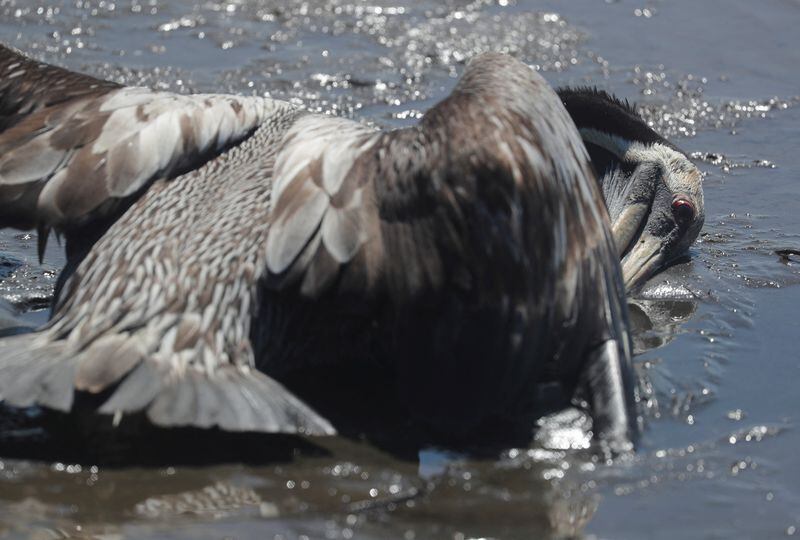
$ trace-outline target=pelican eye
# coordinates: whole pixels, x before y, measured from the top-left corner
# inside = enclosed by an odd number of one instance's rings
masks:
[[[678,197],[673,200],[671,207],[674,217],[679,224],[685,224],[691,222],[695,216],[695,207],[690,201],[684,198]]]

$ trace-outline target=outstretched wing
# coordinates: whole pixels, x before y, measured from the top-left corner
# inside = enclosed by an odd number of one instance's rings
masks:
[[[449,153],[440,146],[450,142],[427,140],[441,136],[423,128],[380,132],[348,120],[319,116],[308,116],[298,120],[291,129],[276,162],[270,230],[266,248],[266,260],[273,288],[282,289],[296,284],[304,297],[315,298],[333,287],[341,294],[353,293],[369,296],[380,291],[406,301],[425,290],[437,289],[444,281],[444,257],[452,267],[468,255],[469,246],[460,245],[467,225],[460,203],[483,205],[485,200],[457,201],[470,197],[465,193],[459,194],[446,176],[472,175],[471,164],[454,156],[451,164],[442,160]]]
[[[370,297],[379,289],[405,302],[426,291],[437,291],[445,283],[468,290],[488,273],[510,261],[496,261],[497,256],[512,257],[523,243],[523,220],[536,231],[537,222],[550,218],[547,206],[539,216],[520,212],[521,181],[526,175],[538,182],[551,183],[537,149],[532,148],[527,128],[509,115],[505,104],[497,108],[498,116],[491,117],[493,103],[475,95],[463,80],[452,96],[429,111],[418,126],[381,133],[351,121],[321,116],[307,116],[297,121],[288,134],[276,162],[270,232],[267,241],[266,260],[274,288],[283,289],[297,283],[302,296],[314,298],[333,287],[341,293],[353,292]],[[489,290],[489,282],[473,289]],[[524,268],[526,261],[507,267]]]
[[[555,93],[530,68],[503,55],[486,55],[473,60],[451,96],[427,112],[418,126],[389,132],[376,132],[348,121],[309,116],[296,122],[278,155],[266,255],[272,290],[313,299],[333,290],[335,306],[386,298],[410,307],[391,312],[428,318],[412,323],[391,321],[393,326],[414,331],[400,334],[394,345],[419,337],[439,340],[433,355],[421,349],[422,362],[450,362],[451,369],[440,369],[442,385],[451,373],[493,373],[496,380],[530,381],[527,369],[533,362],[544,378],[548,372],[571,388],[584,366],[587,351],[610,339],[619,345],[623,376],[629,375],[623,294],[607,216],[578,132]],[[476,418],[509,394],[498,387],[490,391],[488,376],[470,379],[485,400],[471,402]],[[630,384],[610,393],[628,407],[633,402]],[[618,423],[627,426],[627,410],[616,409]],[[422,387],[415,382],[415,403],[424,402]],[[407,365],[417,361],[414,354],[402,355]],[[445,423],[455,418],[438,410]],[[433,382],[427,395],[439,395]],[[442,325],[428,333],[427,325]],[[457,400],[455,408],[468,406]],[[432,407],[425,414],[436,415]]]
[[[41,109],[82,98],[97,97],[122,86],[116,83],[102,80],[37,61],[27,57],[7,46],[0,44],[0,132],[5,131],[29,115]]]
[[[290,283],[299,283],[302,295],[313,298],[332,286],[364,292],[381,285],[394,295],[406,296],[436,289],[446,281],[452,286],[488,292],[494,285],[501,289],[498,272],[517,271],[519,275],[502,275],[504,282],[517,281],[519,295],[532,295],[544,305],[561,293],[569,305],[575,278],[550,269],[574,267],[601,243],[605,246],[606,217],[574,127],[551,89],[524,65],[500,55],[488,55],[473,62],[452,95],[429,111],[416,127],[380,133],[350,121],[320,116],[307,116],[294,123],[277,158],[266,260],[275,288],[283,289]]]
[[[0,64],[5,82],[0,88],[0,124],[7,126],[0,134],[0,225],[26,229],[36,227],[69,231],[98,219],[112,217],[123,202],[139,193],[155,179],[174,176],[196,167],[249,135],[273,109],[273,101],[259,98],[218,95],[199,95],[185,96],[139,88],[124,88],[44,64],[38,64],[6,48],[0,48]],[[62,92],[36,91],[33,85],[50,84]]]

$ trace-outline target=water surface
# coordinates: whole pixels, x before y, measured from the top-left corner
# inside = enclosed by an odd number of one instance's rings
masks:
[[[622,538],[780,538],[800,534],[800,471],[795,454],[800,445],[799,351],[800,257],[781,251],[800,248],[799,205],[800,50],[796,34],[800,5],[789,0],[744,1],[542,1],[354,2],[350,0],[190,2],[170,1],[39,3],[0,1],[0,39],[41,59],[115,80],[183,92],[224,91],[273,96],[385,126],[407,125],[449,91],[467,59],[486,50],[506,51],[537,67],[552,84],[594,84],[640,103],[646,119],[695,157],[705,174],[706,226],[687,263],[677,265],[651,283],[631,305],[646,427],[637,456],[607,466],[585,452],[587,418],[576,410],[548,419],[531,448],[513,449],[495,459],[477,460],[433,449],[421,453],[419,463],[395,459],[370,446],[342,440],[326,441],[327,453],[274,464],[121,469],[0,459],[0,537],[168,538],[532,538],[555,537]],[[62,254],[52,239],[43,265],[36,260],[36,236],[3,230],[0,243],[0,314],[16,309],[23,324],[42,324]]]

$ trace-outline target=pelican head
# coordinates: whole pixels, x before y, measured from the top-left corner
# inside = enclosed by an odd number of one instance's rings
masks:
[[[634,107],[602,91],[590,88],[563,88],[558,93],[580,132],[600,184],[611,219],[613,234],[621,260],[624,282],[629,291],[635,291],[651,277],[674,261],[684,256],[699,234],[705,219],[701,173],[685,153],[650,128]]]

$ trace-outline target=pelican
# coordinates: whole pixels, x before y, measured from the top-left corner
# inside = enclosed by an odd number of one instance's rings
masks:
[[[533,69],[508,56],[491,53],[472,59],[452,93],[426,113],[417,125],[388,132],[345,119],[309,113],[285,102],[266,98],[213,94],[187,96],[123,86],[35,61],[0,45],[0,226],[39,231],[40,257],[50,231],[64,237],[67,262],[58,282],[50,322],[33,333],[0,339],[0,401],[70,411],[77,395],[101,396],[96,415],[142,414],[154,425],[313,435],[335,434],[334,411],[312,408],[316,391],[328,394],[327,404],[358,390],[320,381],[326,366],[365,367],[381,373],[382,392],[414,423],[449,440],[464,440],[501,419],[523,417],[542,399],[537,388],[557,385],[562,406],[579,399],[593,416],[596,439],[629,449],[637,431],[624,281],[635,287],[688,246],[702,210],[702,192],[680,183],[694,174],[679,151],[651,131],[633,111],[600,92],[566,89],[559,96]],[[666,207],[681,238],[661,227],[665,193],[673,197]]]

